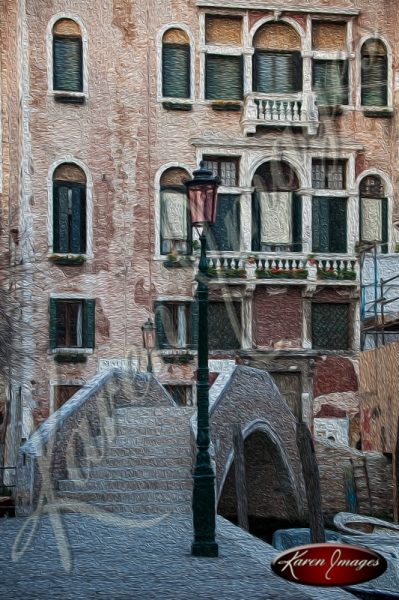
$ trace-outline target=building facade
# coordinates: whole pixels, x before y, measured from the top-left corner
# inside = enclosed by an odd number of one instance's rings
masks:
[[[181,405],[195,402],[196,311],[194,278],[198,261],[198,233],[191,228],[184,185],[202,159],[220,179],[217,221],[209,234],[210,280],[209,331],[211,379],[234,362],[270,370],[295,415],[312,425],[319,434],[359,446],[357,391],[357,360],[360,347],[359,242],[377,241],[379,253],[390,254],[396,250],[397,111],[398,11],[394,1],[345,0],[305,2],[287,1],[193,0],[107,1],[94,9],[91,1],[15,0],[2,9],[2,99],[3,134],[2,259],[22,306],[25,352],[12,373],[18,384],[7,391],[19,412],[23,439],[99,370],[118,364],[127,368],[146,369],[141,328],[148,317],[156,319],[158,348],[153,352],[154,372]]]

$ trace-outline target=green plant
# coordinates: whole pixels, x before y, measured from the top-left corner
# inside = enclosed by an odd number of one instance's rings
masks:
[[[227,268],[216,269],[215,267],[208,267],[208,277],[231,278],[246,278],[246,273],[245,269]]]
[[[399,244],[398,242],[395,246],[395,253],[399,253]]]
[[[4,485],[1,485],[0,488],[0,496],[3,497],[11,497],[12,493],[11,488],[8,487]]]
[[[201,250],[200,249],[201,246],[199,241],[197,240],[193,240],[192,243],[192,247],[193,251]]]
[[[178,259],[178,257],[176,253],[175,253],[172,252],[167,255],[167,260],[171,262],[176,262]]]

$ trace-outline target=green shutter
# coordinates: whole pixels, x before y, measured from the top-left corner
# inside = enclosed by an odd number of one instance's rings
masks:
[[[86,249],[85,246],[86,215],[85,204],[85,191],[83,187],[72,187],[72,210],[71,221],[70,244],[70,252],[78,254],[80,253],[84,253]]]
[[[347,253],[347,203],[346,199],[338,198],[330,198],[329,200],[329,252],[340,253]]]
[[[69,252],[69,206],[68,193],[69,189],[66,185],[54,184],[53,213],[53,230],[54,234],[53,245],[54,252],[65,253]]]
[[[88,348],[95,348],[95,299],[90,299],[83,302],[83,347]]]
[[[347,61],[335,60],[313,60],[313,88],[317,95],[316,100],[318,105],[336,106],[342,104],[348,104],[348,74]]]
[[[162,55],[162,93],[164,97],[179,98],[190,98],[190,46],[182,44],[163,44]]]
[[[168,348],[169,346],[166,334],[164,322],[164,317],[166,308],[163,302],[156,301],[154,305],[155,312],[155,316],[156,338],[157,346],[159,349]]]
[[[381,199],[382,205],[382,243],[381,250],[384,254],[388,252],[388,238],[389,240],[388,233],[388,199],[386,198]]]
[[[214,100],[241,100],[243,97],[243,67],[242,56],[206,55],[206,98]]]
[[[256,50],[254,57],[254,73],[255,91],[266,93],[292,93],[301,89],[302,85],[302,65],[300,56],[295,52],[278,53]]]
[[[386,56],[371,56],[366,54],[361,60],[361,102],[363,106],[387,106],[387,60]]]
[[[314,197],[312,204],[312,248],[313,252],[329,252],[329,203],[328,198]]]
[[[191,347],[196,350],[198,346],[198,335],[199,313],[199,309],[198,300],[195,298],[191,304]]]
[[[241,302],[210,302],[208,308],[208,327],[209,337],[208,335],[209,350],[228,350],[239,349],[241,346]]]
[[[312,348],[326,350],[345,350],[349,349],[349,305],[337,303],[336,304],[328,303],[312,303]]]
[[[82,68],[82,43],[80,38],[66,37],[54,37],[53,42],[53,64],[54,74],[53,85],[55,90],[79,92],[83,91]]]
[[[255,191],[252,195],[252,243],[251,247],[252,251],[260,251],[260,207],[258,195]]]
[[[54,298],[50,298],[49,301],[49,345],[51,349],[57,348],[57,300]]]
[[[240,196],[234,195],[218,195],[216,222],[211,228],[208,238],[209,249],[223,251],[234,251],[240,249]]]
[[[292,213],[293,235],[293,250],[298,252],[302,252],[302,197],[294,193],[292,201]]]

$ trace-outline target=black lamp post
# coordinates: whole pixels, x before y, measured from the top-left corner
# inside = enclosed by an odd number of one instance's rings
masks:
[[[203,227],[200,236],[201,252],[199,266],[199,271],[196,279],[198,283],[197,292],[199,319],[198,317],[198,353],[197,386],[197,454],[194,476],[193,497],[192,503],[193,513],[194,539],[191,552],[195,556],[201,556],[214,557],[218,556],[218,546],[215,540],[215,475],[212,466],[209,453],[210,437],[209,418],[208,343],[208,265],[206,254],[206,235],[203,228],[215,222],[216,217],[217,190],[219,183],[219,178],[213,176],[212,172],[206,169],[202,161],[199,169],[195,171],[193,179],[186,182],[192,225]]]
[[[152,351],[155,347],[156,327],[149,317],[146,322],[142,327],[143,345],[147,352],[147,372],[153,373],[152,359],[151,356]]]

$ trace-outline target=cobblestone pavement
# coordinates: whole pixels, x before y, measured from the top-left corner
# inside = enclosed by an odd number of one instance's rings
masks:
[[[221,557],[211,559],[190,557],[191,534],[191,517],[170,515],[155,523],[148,522],[143,529],[143,520],[150,517],[109,515],[105,521],[88,514],[63,514],[60,520],[55,515],[44,515],[37,519],[16,519],[0,520],[0,598],[10,600],[136,600],[247,600],[251,599],[262,600],[350,600],[353,596],[339,589],[329,590],[293,585],[274,575],[269,567],[272,556],[276,554],[273,548],[218,517],[218,539]]]

